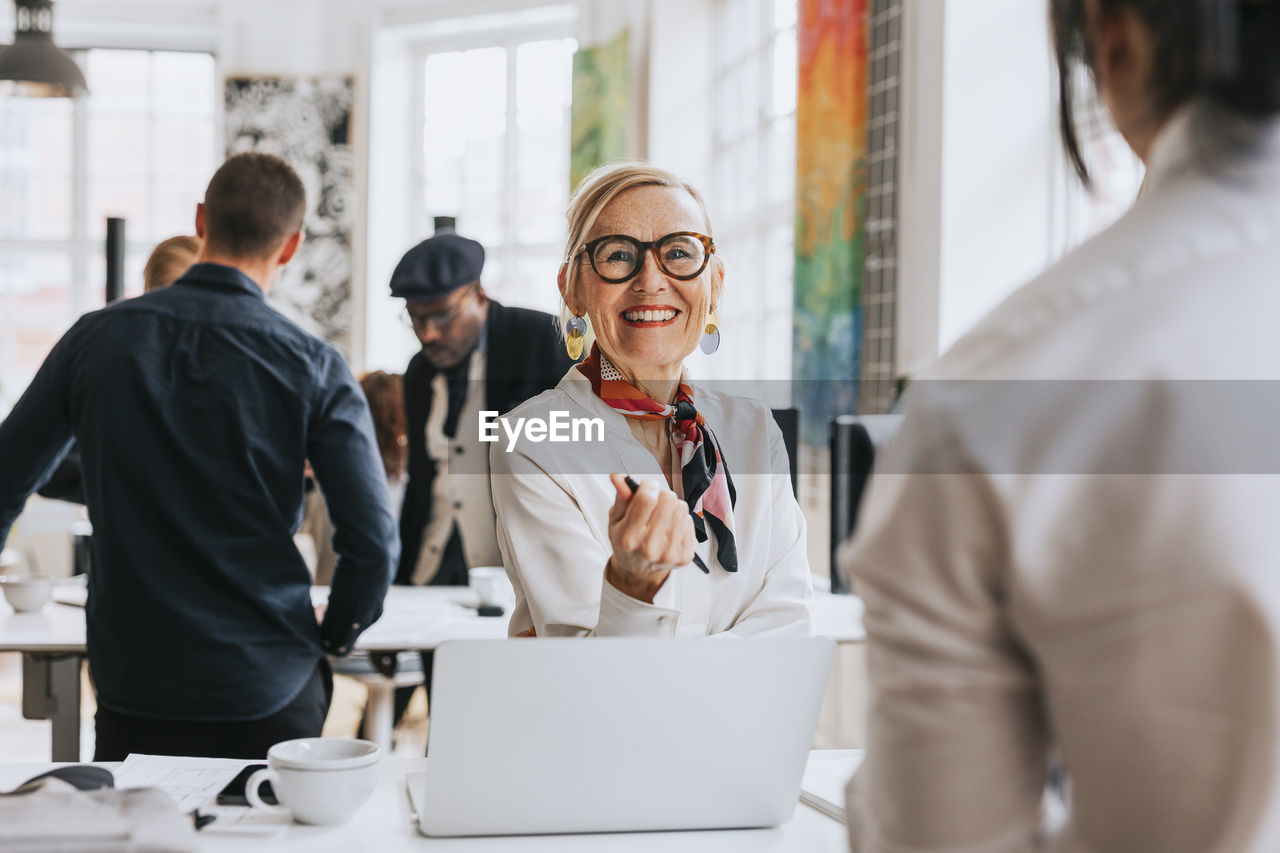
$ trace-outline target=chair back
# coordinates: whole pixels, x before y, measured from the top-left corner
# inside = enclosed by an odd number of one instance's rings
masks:
[[[837,569],[837,553],[840,545],[853,534],[862,497],[872,472],[877,448],[883,445],[897,432],[902,420],[902,414],[881,414],[877,415],[844,415],[831,418],[829,431],[831,467],[830,523],[831,592],[850,592]]]

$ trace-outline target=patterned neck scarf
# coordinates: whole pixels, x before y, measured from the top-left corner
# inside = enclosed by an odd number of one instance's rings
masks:
[[[717,541],[717,560],[727,572],[737,572],[738,564],[733,528],[733,508],[736,502],[736,491],[716,438],[694,406],[692,388],[682,377],[674,404],[663,404],[649,397],[625,379],[608,357],[593,345],[591,352],[578,368],[590,381],[593,392],[610,407],[624,416],[644,420],[673,419],[682,469],[681,477],[685,500],[689,506],[698,542],[708,541],[707,526],[714,531]],[[703,560],[695,554],[694,561],[703,572],[710,572]]]

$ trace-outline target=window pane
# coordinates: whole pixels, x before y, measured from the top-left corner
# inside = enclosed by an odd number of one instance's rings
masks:
[[[797,0],[774,0],[773,25],[775,29],[784,29],[797,26]]]
[[[215,122],[216,89],[212,55],[191,53],[130,51],[89,51],[92,93],[88,123],[89,177],[86,231],[95,243],[105,238],[105,219],[109,216],[124,216],[129,240],[151,243],[178,233],[191,233],[194,203],[200,199],[217,160]],[[97,75],[118,73],[141,89],[127,94],[118,90],[119,79],[108,80],[106,97],[99,100]]]
[[[6,384],[1,395],[11,401],[19,394],[50,345],[74,319],[74,314],[103,304],[105,281],[104,241],[106,216],[124,216],[130,245],[126,257],[125,294],[141,292],[141,266],[158,239],[194,230],[194,209],[218,159],[216,122],[217,96],[214,60],[209,54],[96,49],[76,53],[93,95],[79,102],[60,99],[0,99],[0,380]],[[73,186],[72,162],[76,128],[82,126],[85,137],[78,142],[87,156],[83,185]],[[56,240],[52,250],[18,248],[12,241]],[[85,222],[71,221],[77,201],[84,205]],[[84,270],[85,281],[71,281],[75,269]],[[76,110],[82,111],[83,126],[72,121]]]
[[[798,76],[796,30],[789,30],[777,35],[774,40],[773,53],[773,87],[772,112],[775,117],[790,114],[796,111]]]
[[[126,223],[126,239],[141,236],[146,237],[152,233],[150,194],[149,189],[139,176],[125,180],[113,179],[102,180],[91,178],[89,189],[89,225],[88,232],[91,239],[101,245],[106,235],[106,218],[111,217],[125,218]]]
[[[195,213],[197,204],[203,200],[203,188],[197,189],[191,184],[171,183],[161,182],[155,187],[152,226],[148,231],[141,230],[141,222],[137,232],[129,235],[130,239],[143,240],[155,243],[172,236],[183,234],[195,235]]]
[[[216,102],[215,65],[213,55],[202,53],[155,52],[153,56],[153,76],[155,96],[155,105],[162,114],[170,116],[182,115],[212,118],[215,112]],[[211,129],[206,122],[206,132]]]
[[[557,129],[564,125],[570,104],[572,55],[576,48],[576,41],[569,39],[533,42],[520,45],[517,50],[517,124],[522,129]]]
[[[90,172],[111,175],[118,177],[122,174],[144,174],[151,160],[150,122],[143,116],[95,115],[90,117],[88,131]]]
[[[545,311],[558,315],[560,303],[556,280],[560,264],[563,259],[559,247],[555,248],[527,250],[522,252],[517,262],[515,279],[507,290],[506,301],[513,304]]]
[[[124,297],[127,298],[139,295],[144,292],[143,268],[154,246],[150,243],[143,245],[132,243],[126,249],[124,269]],[[89,266],[89,300],[86,310],[95,310],[105,306],[106,284],[106,262],[105,249],[91,256]]]
[[[795,118],[797,77],[796,0],[721,0],[711,101],[715,106],[710,207],[715,219],[717,245],[723,247],[728,268],[727,291],[722,317],[728,330],[718,355],[700,366],[710,378],[748,377],[784,379],[790,375],[792,265],[792,211],[795,188]]]
[[[425,59],[422,194],[426,215],[457,215],[459,232],[482,242],[488,251],[483,280],[491,295],[521,305],[553,310],[558,302],[555,279],[560,259],[569,176],[569,117],[572,59],[577,43],[572,39],[545,39],[516,45],[428,55]],[[509,70],[513,85],[507,90]]]
[[[428,215],[457,215],[459,231],[489,245],[502,242],[504,201],[502,189],[505,176],[506,89],[506,51],[500,47],[437,54],[427,57],[425,75],[424,148],[426,182],[424,199]]]
[[[94,49],[86,52],[83,66],[88,87],[92,94],[88,101],[91,110],[98,112],[146,112],[151,91],[150,56],[147,51],[125,50],[106,50]]]
[[[766,143],[768,147],[768,166],[764,181],[766,188],[766,202],[772,204],[788,202],[794,195],[796,172],[795,134],[796,132],[794,118],[785,118],[772,123]]]
[[[24,173],[20,171],[0,171],[0,239],[67,240],[71,234],[71,182],[68,176],[47,176],[36,173]]]
[[[65,240],[71,237],[71,164],[72,102],[62,99],[0,98],[0,239],[44,239]]]
[[[765,266],[767,271],[763,295],[763,304],[768,310],[782,312],[790,320],[790,312],[793,305],[794,245],[794,229],[789,221],[769,228],[767,239],[767,260]]]
[[[572,56],[577,44],[568,39],[524,44],[517,49],[517,181],[514,237],[518,243],[557,243],[564,233],[564,212],[568,199],[569,166],[567,153],[570,147],[569,126]]]
[[[152,145],[155,155],[150,164],[157,170],[189,177],[189,181],[206,182],[211,176],[209,169],[214,160],[214,141],[211,118],[160,119],[155,121],[152,133]]]
[[[36,371],[52,346],[71,323],[70,287],[71,261],[65,254],[0,250],[0,366],[0,399],[7,403],[14,402]]]

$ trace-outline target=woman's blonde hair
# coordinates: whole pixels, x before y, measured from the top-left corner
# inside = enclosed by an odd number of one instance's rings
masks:
[[[198,237],[182,235],[169,238],[158,244],[153,250],[145,265],[143,273],[145,291],[149,292],[170,285],[184,274],[195,262],[200,252],[201,242]]]
[[[564,336],[566,323],[573,315],[569,306],[572,301],[581,304],[577,290],[581,271],[586,260],[579,252],[600,214],[618,195],[632,188],[643,186],[656,186],[680,189],[688,193],[697,203],[707,221],[708,235],[712,229],[704,198],[693,186],[673,173],[641,161],[619,161],[598,166],[582,180],[575,191],[567,207],[568,231],[565,252],[565,292],[562,296],[561,332]],[[589,329],[586,344],[588,349],[593,336]]]

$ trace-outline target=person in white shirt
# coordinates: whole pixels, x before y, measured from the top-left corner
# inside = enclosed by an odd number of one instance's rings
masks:
[[[566,260],[559,272],[559,289],[571,317],[565,325],[566,346],[574,359],[588,340],[588,318],[596,340],[583,364],[571,368],[558,386],[506,414],[506,423],[563,420],[591,424],[570,442],[501,439],[491,447],[492,484],[500,551],[518,597],[509,633],[528,636],[693,636],[721,634],[811,634],[812,582],[806,554],[804,520],[790,487],[788,459],[782,436],[766,405],[696,387],[684,369],[684,359],[702,342],[706,351],[719,343],[715,310],[723,294],[725,271],[716,251],[705,206],[696,190],[672,174],[641,163],[603,166],[584,179],[570,204]]]
[[[1272,390],[1280,369],[1280,2],[1251,0],[1052,0],[1066,147],[1082,175],[1087,175],[1072,117],[1078,66],[1087,65],[1119,130],[1147,167],[1145,188],[1129,213],[999,305],[908,391],[903,429],[880,459],[842,567],[865,602],[870,688],[867,758],[849,787],[849,830],[853,851],[875,851],[1280,851],[1280,716],[1276,695],[1280,662],[1280,482]],[[1066,773],[1067,810],[1054,825],[1042,820],[1042,793],[1054,765]]]

